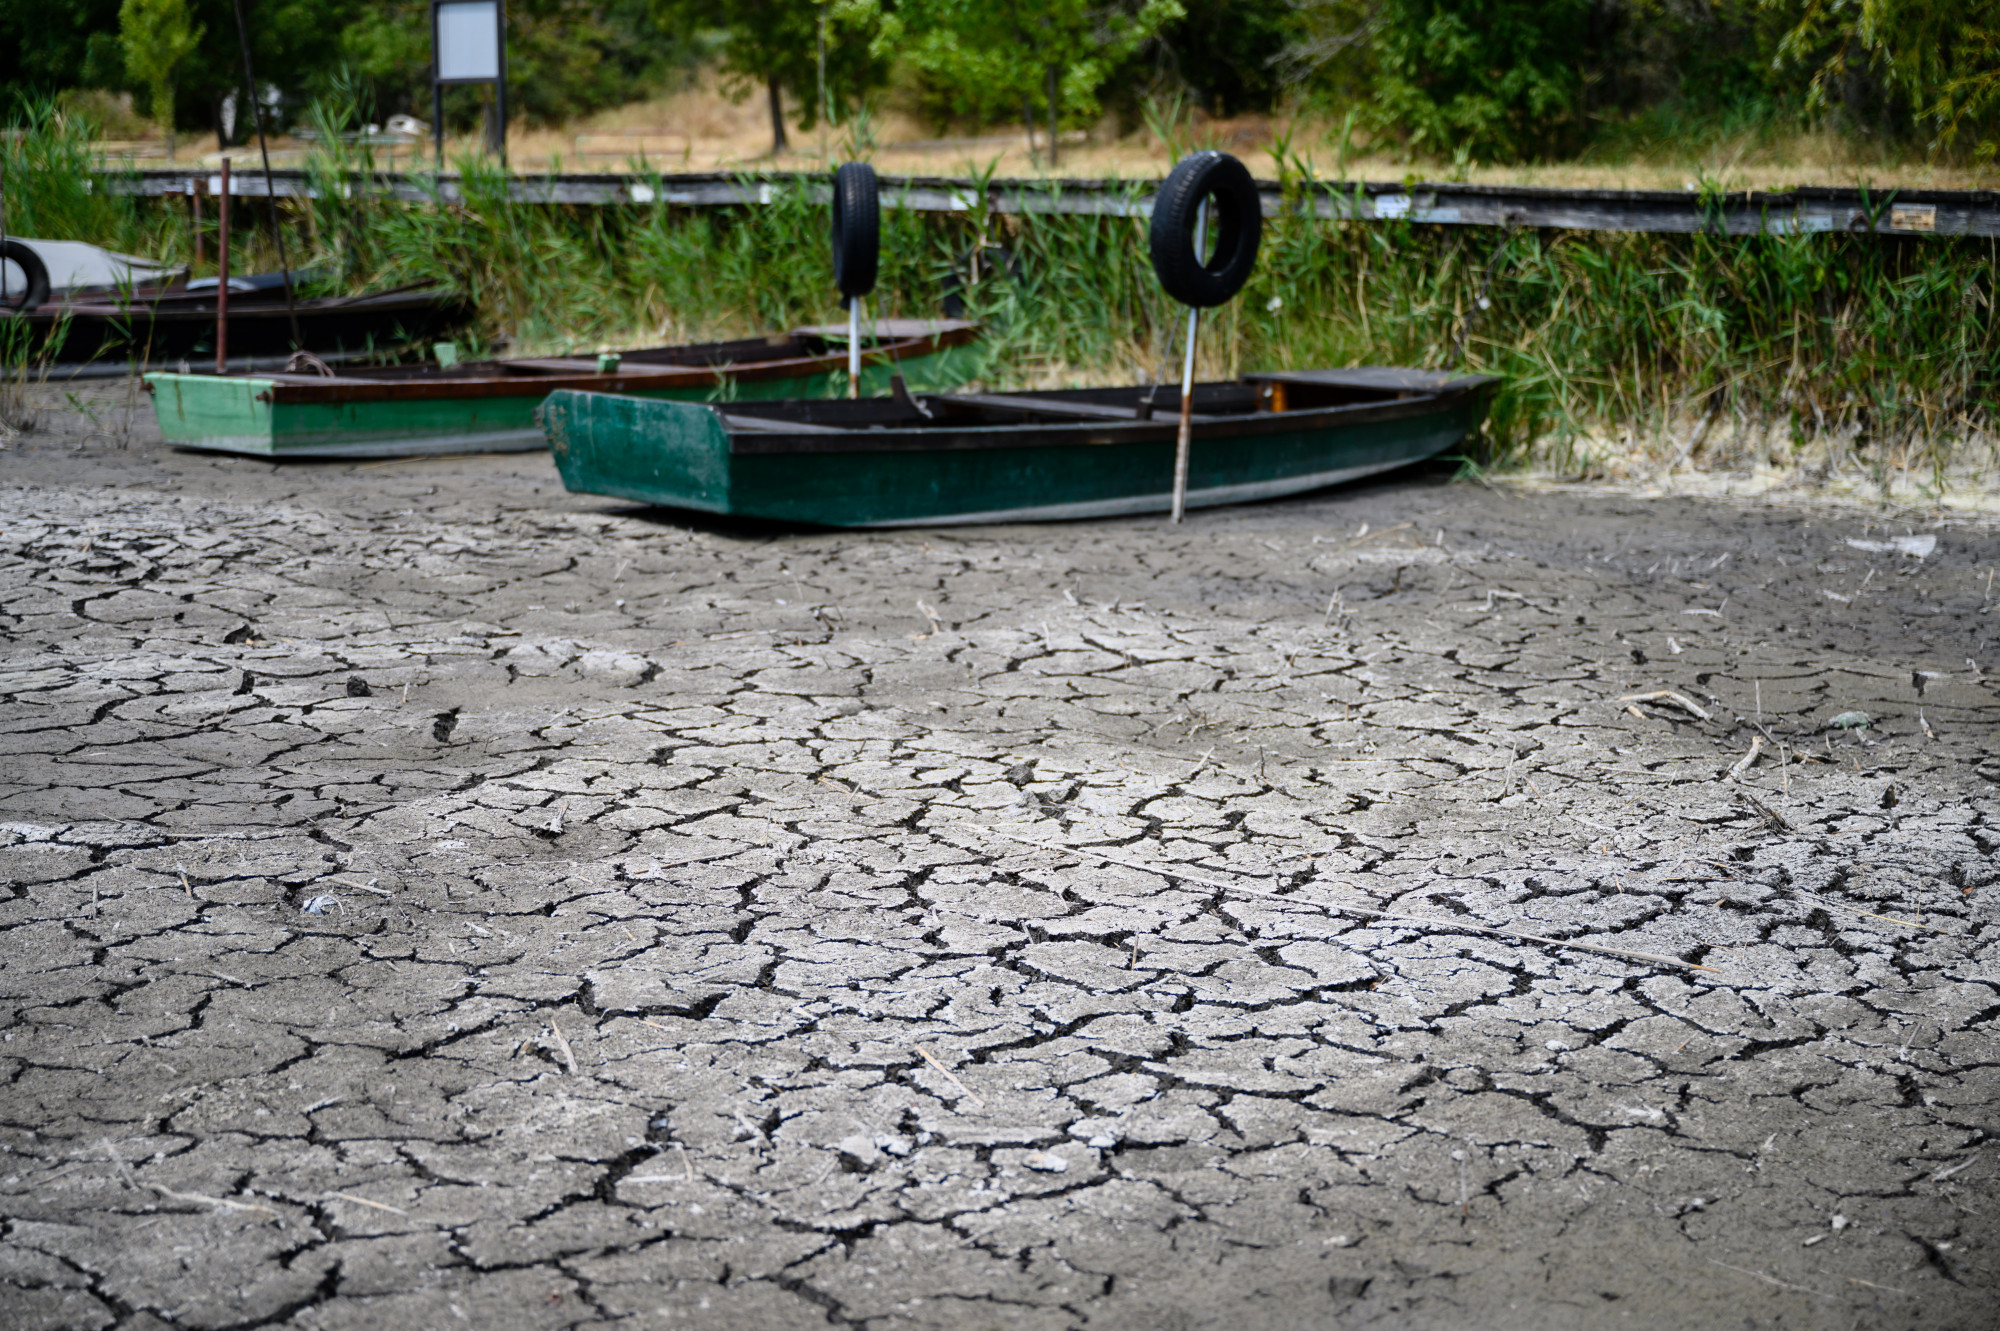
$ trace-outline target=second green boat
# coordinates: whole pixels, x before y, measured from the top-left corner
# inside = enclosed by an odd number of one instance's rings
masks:
[[[821,397],[846,388],[846,327],[803,327],[779,337],[647,349],[614,355],[325,369],[269,374],[224,375],[156,372],[144,376],[164,438],[175,445],[267,457],[360,458],[534,450],[546,445],[535,411],[552,390],[589,389],[658,400],[718,402]],[[863,395],[886,391],[898,370],[926,389],[951,387],[976,373],[976,325],[961,320],[882,320],[871,323],[859,388]]]

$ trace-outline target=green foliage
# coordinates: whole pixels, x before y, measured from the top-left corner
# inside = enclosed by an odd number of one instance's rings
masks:
[[[1584,49],[1590,0],[1383,0],[1376,25],[1377,122],[1403,133],[1414,150],[1435,155],[1489,161],[1548,155],[1574,135],[1583,82],[1578,56]]]
[[[17,129],[0,137],[0,176],[5,182],[6,230],[24,236],[89,240],[116,249],[137,251],[148,248],[157,225],[152,218],[143,218],[136,199],[105,190],[91,153],[91,125],[85,120],[60,114],[51,98],[23,102],[17,109]]]
[[[1777,462],[1791,460],[1791,443],[1853,426],[1858,453],[1881,464],[1939,462],[1955,437],[2000,426],[2000,266],[1985,239],[1936,237],[1913,242],[1841,233],[1754,237],[1520,231],[1329,221],[1292,206],[1269,218],[1260,263],[1244,293],[1207,323],[1201,372],[1368,363],[1460,368],[1502,375],[1484,459],[1578,462],[1570,443],[1583,435],[1643,437],[1693,417],[1780,424]],[[448,282],[475,299],[483,337],[533,348],[615,346],[763,332],[838,318],[825,205],[814,193],[775,179],[768,205],[723,209],[561,207],[512,201],[506,177],[490,163],[463,160],[464,201],[405,203],[340,190],[341,176],[373,167],[368,146],[328,140],[315,166],[320,197],[284,205],[293,262],[332,269],[341,292],[422,279]],[[883,317],[936,315],[946,277],[980,246],[1006,246],[1019,260],[1018,277],[989,270],[967,293],[971,313],[989,324],[987,380],[996,387],[1171,380],[1184,320],[1151,276],[1144,217],[912,212],[884,208],[884,264],[870,311]],[[184,262],[191,246],[182,204],[86,189],[87,141],[43,103],[26,133],[3,140],[10,231],[65,236]],[[266,228],[239,218],[244,268],[275,264]],[[1278,175],[1292,192],[1311,184],[1295,159],[1281,159]],[[353,113],[350,105],[322,113],[328,129]]]
[[[509,0],[507,37],[510,110],[534,124],[552,124],[622,103],[651,89],[684,79],[701,52],[697,43],[656,29],[648,0]],[[309,90],[322,95],[332,92],[340,78],[357,79],[364,92],[361,102],[371,118],[406,112],[430,118],[430,0],[381,0],[360,7],[339,31],[337,59],[310,82]],[[447,115],[460,123],[471,117],[474,95],[456,94]]]
[[[176,70],[197,49],[206,30],[192,24],[186,0],[123,0],[119,15],[121,39],[127,70],[134,82],[150,91],[152,115],[172,141],[175,125],[173,87]]]
[[[880,16],[875,50],[905,61],[928,86],[931,101],[952,115],[983,123],[1013,117],[1029,104],[1046,105],[1053,71],[1057,121],[1089,122],[1102,112],[1098,94],[1112,74],[1168,23],[1186,16],[1180,0],[1135,0],[1127,3],[1093,4],[1085,0],[1021,0],[1017,3],[994,3],[990,0],[902,0],[891,9],[880,0],[857,0]]]
[[[1812,72],[1808,95],[1816,106],[1832,107],[1858,76],[1871,76],[1887,89],[1912,127],[1927,135],[1935,148],[1950,148],[1966,136],[1973,156],[1990,161],[2000,149],[2000,0],[1805,0],[1801,3],[1768,2],[1791,13],[1794,21],[1779,45],[1780,57]]]
[[[888,80],[890,60],[874,43],[881,15],[869,0],[653,0],[655,20],[663,31],[710,30],[720,35],[721,66],[736,97],[764,94],[772,103],[774,149],[783,147],[784,135],[780,103],[781,90],[789,93],[804,125],[811,129],[823,116],[839,121],[852,109],[865,106],[870,95]]]
[[[0,0],[0,118],[11,117],[21,103],[52,97],[71,87],[108,81],[123,84],[123,56],[117,45],[119,0],[67,0],[57,5],[32,0]]]
[[[1199,106],[1220,117],[1270,109],[1284,91],[1277,63],[1279,55],[1300,32],[1296,9],[1262,0],[1181,0],[1182,16],[1163,25],[1156,39],[1166,66]]]

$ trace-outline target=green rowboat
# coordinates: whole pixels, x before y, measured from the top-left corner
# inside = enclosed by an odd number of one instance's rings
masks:
[[[1165,403],[1154,413],[1151,389],[1117,388],[1024,393],[912,396],[898,384],[893,398],[693,405],[602,392],[558,391],[543,406],[543,421],[554,458],[568,489],[700,511],[835,527],[953,524],[1111,516],[1169,510],[1179,414]],[[1481,426],[1496,379],[1393,368],[1266,373],[1196,386],[1187,505],[1210,506],[1294,494],[1402,466],[1447,451]]]
[[[781,337],[648,349],[604,357],[525,359],[353,368],[314,373],[224,375],[152,372],[144,376],[164,438],[175,445],[270,457],[355,458],[531,450],[546,445],[534,412],[552,389],[592,389],[631,395],[637,399],[697,402],[809,397],[845,391],[847,378],[846,327],[803,327]],[[861,392],[884,392],[899,371],[924,384],[947,388],[976,373],[976,325],[958,320],[878,320],[865,344]]]

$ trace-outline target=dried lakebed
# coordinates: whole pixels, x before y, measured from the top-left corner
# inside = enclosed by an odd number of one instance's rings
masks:
[[[173,453],[106,429],[57,410],[0,457],[0,859],[8,883],[0,957],[0,1321],[11,1327],[930,1328],[1992,1326],[1996,1263],[2000,604],[1993,528],[1856,512],[1491,490],[1422,477],[1192,518],[946,532],[791,534],[708,525],[562,492],[545,457],[286,467]],[[1851,544],[1935,535],[1926,558]]]

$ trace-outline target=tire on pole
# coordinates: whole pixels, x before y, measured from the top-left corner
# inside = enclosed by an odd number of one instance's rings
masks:
[[[834,280],[845,302],[870,294],[877,280],[880,246],[880,217],[877,179],[872,167],[864,163],[846,163],[839,167],[833,179],[832,234]]]
[[[45,264],[34,250],[20,241],[10,238],[0,243],[0,262],[10,262],[19,268],[25,281],[25,289],[18,289],[10,283],[0,308],[10,312],[28,313],[49,302],[52,292],[51,281]]]
[[[1177,302],[1198,309],[1223,305],[1241,290],[1254,268],[1261,238],[1261,201],[1254,179],[1238,158],[1210,149],[1190,155],[1177,164],[1157,194],[1152,212],[1149,238],[1152,263],[1164,290]],[[1213,252],[1205,262],[1195,251],[1196,223],[1203,204],[1212,199]]]

